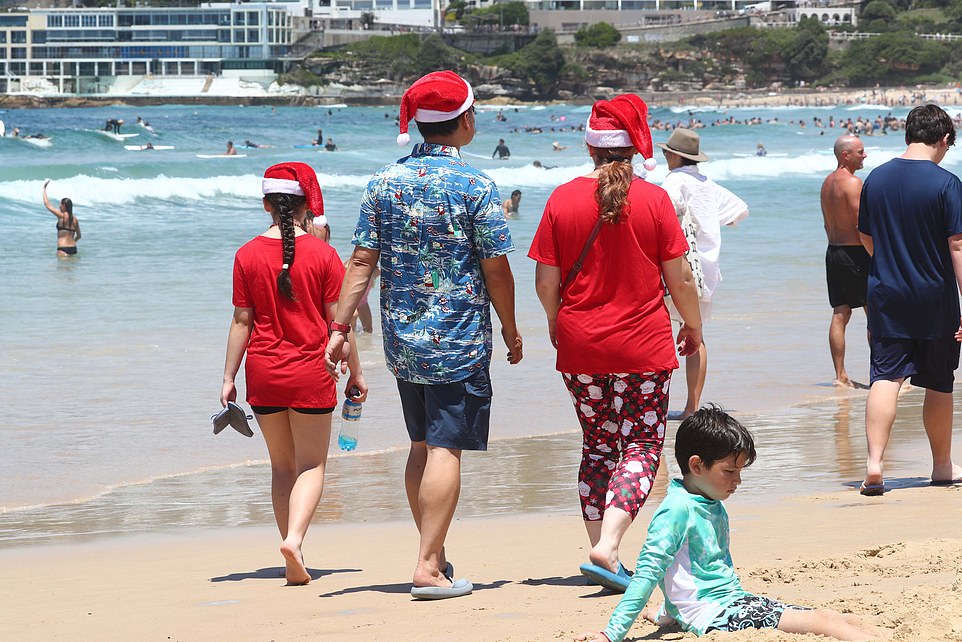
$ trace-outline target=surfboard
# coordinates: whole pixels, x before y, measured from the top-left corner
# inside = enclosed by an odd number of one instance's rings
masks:
[[[52,141],[48,138],[41,138],[21,137],[17,137],[17,140],[30,144],[34,146],[44,148],[48,148],[52,146]]]
[[[176,149],[174,146],[164,145],[155,145],[151,147],[147,147],[146,145],[124,145],[125,149],[131,151],[151,151],[157,150],[159,151]]]
[[[1,137],[5,136],[5,132],[6,130],[4,122],[0,119],[0,137]]]
[[[93,130],[97,133],[105,137],[115,140],[119,141],[123,141],[129,138],[136,137],[140,135],[136,133],[118,134],[110,131],[102,130]]]
[[[227,159],[234,158],[245,158],[247,154],[237,154],[233,155],[221,154],[196,154],[196,158],[207,159],[216,159],[223,158]]]
[[[298,144],[293,146],[295,148],[301,149],[318,148],[323,148],[323,145],[303,144]]]

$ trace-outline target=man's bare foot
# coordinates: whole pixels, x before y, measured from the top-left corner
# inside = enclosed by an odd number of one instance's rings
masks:
[[[954,464],[950,471],[948,470],[937,470],[933,469],[931,477],[931,480],[936,483],[950,484],[951,482],[962,479],[962,467]]]
[[[288,585],[294,585],[296,586],[308,584],[312,579],[305,566],[300,548],[285,541],[280,547],[280,551],[285,558],[286,570],[285,575]]]
[[[832,385],[837,388],[851,388],[856,387],[853,381],[847,376],[844,376],[835,378]]]

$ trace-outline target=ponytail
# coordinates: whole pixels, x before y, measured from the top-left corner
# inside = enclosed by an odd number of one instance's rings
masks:
[[[293,266],[295,257],[295,226],[293,217],[295,209],[304,203],[304,197],[281,193],[266,194],[265,199],[271,204],[272,210],[278,221],[281,234],[283,253],[283,263],[277,278],[278,289],[286,298],[292,301],[296,300],[291,281],[290,271]]]
[[[630,184],[633,179],[633,171],[631,159],[633,148],[595,148],[596,155],[595,160],[599,173],[595,198],[598,204],[600,217],[606,223],[616,223],[627,209],[628,201],[627,197]]]

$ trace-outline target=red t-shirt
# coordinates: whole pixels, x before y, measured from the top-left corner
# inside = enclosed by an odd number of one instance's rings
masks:
[[[556,367],[559,371],[580,374],[637,373],[678,368],[670,319],[665,305],[661,263],[683,255],[688,247],[669,196],[663,189],[636,178],[628,189],[629,212],[617,223],[603,225],[578,274],[563,294],[556,327],[558,347]],[[560,267],[562,284],[581,252],[598,218],[598,206],[595,200],[596,179],[580,177],[555,189],[549,199],[528,255],[540,263]]]
[[[324,352],[329,336],[325,305],[337,301],[345,270],[335,250],[330,246],[312,235],[304,234],[295,238],[295,253],[290,272],[295,301],[289,300],[278,291],[277,280],[283,261],[282,240],[258,236],[240,248],[235,255],[233,279],[233,305],[253,309],[253,327],[246,354],[247,402],[252,405],[304,408],[329,408],[337,405],[335,383],[324,367]]]

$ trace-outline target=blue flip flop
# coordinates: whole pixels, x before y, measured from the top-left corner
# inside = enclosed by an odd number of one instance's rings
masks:
[[[580,572],[590,580],[603,587],[614,592],[623,593],[627,590],[632,575],[619,562],[619,568],[617,574],[611,571],[598,565],[591,563],[585,563],[580,568]]]
[[[448,587],[439,587],[435,586],[421,587],[412,587],[410,593],[413,598],[421,600],[438,600],[458,597],[470,594],[473,590],[473,585],[468,579],[459,579],[453,581],[452,586]]]

